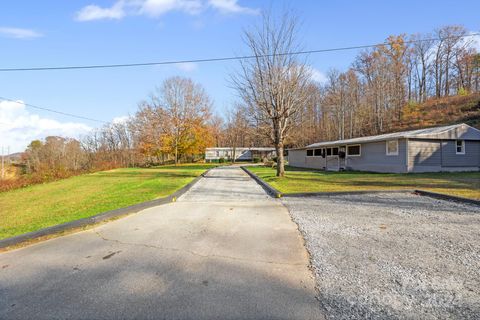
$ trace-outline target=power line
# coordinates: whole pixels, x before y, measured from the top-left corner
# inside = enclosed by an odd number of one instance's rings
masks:
[[[242,60],[266,57],[292,55],[299,55],[330,52],[371,48],[381,46],[390,45],[386,42],[374,44],[333,48],[313,50],[289,52],[276,54],[254,55],[234,56],[226,57],[210,58],[198,59],[178,60],[154,62],[127,63],[119,64],[80,65],[62,66],[31,67],[17,68],[0,68],[0,72],[36,71],[68,70],[85,69],[123,68],[126,67],[137,67],[161,65],[170,65],[190,63],[195,63],[216,62],[234,60]],[[480,35],[480,33],[472,33],[467,35],[462,36],[439,38],[432,38],[403,41],[407,44],[412,43],[443,40],[456,38],[455,39],[477,36]]]
[[[52,67],[13,68],[0,68],[0,72],[31,71],[69,70],[80,69],[120,68],[125,67],[135,67],[161,65],[167,65],[187,63],[193,63],[214,62],[234,60],[241,60],[265,57],[292,55],[298,55],[329,52],[363,49],[387,45],[390,45],[387,43],[381,43],[375,44],[357,46],[343,47],[324,49],[301,51],[273,54],[236,56],[200,59],[180,60],[156,62],[133,63],[121,64],[91,65],[64,66]],[[73,114],[60,111],[49,108],[42,107],[18,101],[0,96],[0,100],[8,101],[14,103],[23,104],[28,107],[58,114],[79,119],[108,124],[109,122]],[[412,43],[442,40],[437,38],[428,38],[424,39],[403,41],[407,44]],[[480,33],[470,33],[472,34],[456,37],[441,38],[444,40],[452,38],[462,38],[480,35]]]
[[[108,124],[109,122],[101,120],[91,118],[73,114],[56,110],[48,108],[38,106],[26,103],[3,97],[0,96],[0,100],[2,100],[24,105],[31,108],[37,109],[54,113],[79,119]]]

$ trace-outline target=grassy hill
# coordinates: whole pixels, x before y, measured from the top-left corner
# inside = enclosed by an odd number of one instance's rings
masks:
[[[405,107],[402,120],[395,125],[394,131],[406,130],[437,126],[454,124],[463,122],[480,129],[480,93],[461,96],[455,96],[438,99],[430,99],[422,104],[411,104]]]
[[[165,166],[153,168],[128,168],[105,171],[82,175],[43,184],[33,185],[28,187],[0,193],[0,239],[6,238],[58,224],[92,216],[103,212],[170,195],[191,181],[213,165],[205,164],[191,164],[176,166]]]

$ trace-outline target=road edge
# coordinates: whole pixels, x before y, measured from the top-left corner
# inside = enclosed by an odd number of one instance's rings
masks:
[[[429,191],[422,190],[418,189],[415,189],[412,193],[417,194],[423,196],[427,196],[433,198],[443,200],[457,202],[480,206],[480,200],[477,200],[458,196],[448,195],[446,194]]]
[[[139,212],[145,209],[169,203],[174,202],[182,195],[186,192],[212,169],[212,167],[195,178],[189,183],[180,189],[168,196],[140,203],[126,207],[112,210],[100,213],[93,216],[72,221],[61,224],[48,227],[39,230],[26,233],[0,240],[0,249],[3,249],[21,244],[26,242],[72,230],[94,225],[109,220],[122,217]]]
[[[283,194],[279,191],[263,180],[257,176],[257,175],[250,171],[244,166],[240,166],[241,169],[245,172],[253,179],[271,196],[275,198],[280,198],[285,195]]]

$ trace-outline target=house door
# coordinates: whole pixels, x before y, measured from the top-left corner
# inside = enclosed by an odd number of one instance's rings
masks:
[[[332,147],[326,149],[327,153],[326,154],[326,170],[331,171],[338,171],[339,169],[338,147]]]

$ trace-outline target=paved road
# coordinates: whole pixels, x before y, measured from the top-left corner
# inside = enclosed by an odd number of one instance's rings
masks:
[[[280,202],[267,196],[264,191],[239,168],[226,167],[213,170],[175,203],[149,209],[90,230],[55,239],[10,252],[0,254],[0,319],[52,319],[57,318],[120,319],[322,319],[315,296],[314,281],[308,267],[308,257],[297,228]]]

